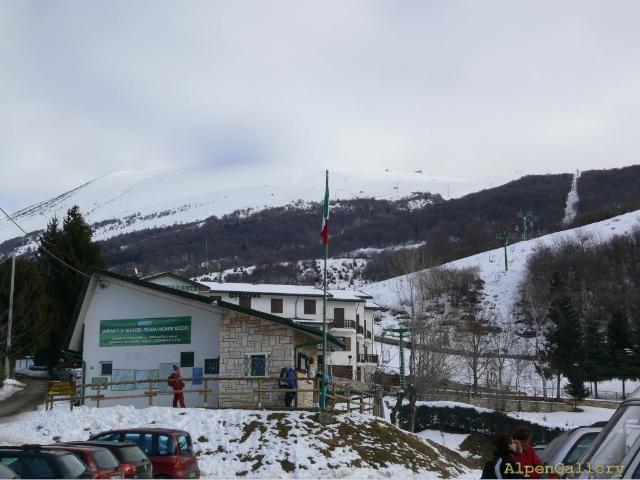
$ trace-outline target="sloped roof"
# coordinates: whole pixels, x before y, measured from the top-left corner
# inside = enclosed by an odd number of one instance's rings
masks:
[[[80,315],[81,309],[90,281],[97,275],[108,277],[175,296],[191,300],[224,309],[243,313],[287,326],[291,328],[316,337],[322,338],[323,333],[321,330],[296,323],[286,318],[252,309],[225,302],[212,300],[210,297],[203,295],[175,289],[167,286],[161,285],[134,277],[131,277],[95,268],[91,268],[89,271],[90,278],[86,280],[76,306],[73,319],[67,336],[66,345],[68,346]],[[344,342],[336,337],[327,333],[327,340],[338,347],[345,348]]]

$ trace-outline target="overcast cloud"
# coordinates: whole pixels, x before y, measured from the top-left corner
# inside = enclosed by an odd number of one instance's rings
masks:
[[[207,165],[252,165],[257,173],[293,165],[297,169],[339,168],[345,165],[421,169],[437,175],[467,178],[508,172],[540,173],[616,167],[638,163],[640,115],[640,2],[391,1],[279,2],[259,1],[130,2],[1,1],[0,6],[0,139],[0,206],[14,210],[73,188],[97,176],[119,170],[187,163]]]

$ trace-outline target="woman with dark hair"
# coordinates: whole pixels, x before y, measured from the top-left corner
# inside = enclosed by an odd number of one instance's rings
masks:
[[[516,451],[516,442],[510,434],[506,433],[499,433],[495,438],[494,443],[496,447],[495,456],[491,461],[487,462],[484,466],[481,479],[514,479],[523,478],[521,474],[518,466],[513,456]]]
[[[531,441],[533,437],[533,432],[529,426],[525,425],[520,425],[514,430],[513,437],[520,445],[514,457],[519,466],[521,471],[525,472],[524,477],[535,479],[540,477],[535,471],[535,466],[541,466],[542,463],[539,457],[531,445]]]

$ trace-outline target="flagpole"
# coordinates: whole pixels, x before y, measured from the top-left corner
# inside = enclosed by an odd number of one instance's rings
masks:
[[[327,365],[327,269],[328,247],[328,236],[324,242],[325,249],[324,256],[323,293],[323,342],[322,346],[323,356],[323,387],[322,387],[320,407],[322,412],[326,407],[326,392],[328,387],[324,384],[328,378]],[[325,208],[328,208],[328,170],[326,170]],[[324,221],[328,221],[327,217]]]
[[[326,350],[327,336],[327,317],[326,313],[327,305],[327,269],[328,247],[328,242],[329,241],[325,242],[324,263],[323,286],[323,373],[326,374],[327,372],[326,366],[327,354]],[[328,170],[326,170],[326,184],[328,190]]]

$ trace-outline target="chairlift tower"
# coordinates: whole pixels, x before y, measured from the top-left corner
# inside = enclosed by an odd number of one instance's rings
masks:
[[[511,239],[511,234],[505,231],[496,235],[497,238],[503,241],[504,252],[505,264],[505,272],[508,271],[508,267],[507,248],[508,244],[510,237]]]
[[[405,370],[404,347],[404,334],[410,332],[410,328],[397,327],[399,328],[389,328],[385,329],[385,332],[395,333],[399,334],[399,338],[400,346],[399,344],[400,366],[400,388],[403,393],[406,385],[405,380]]]

